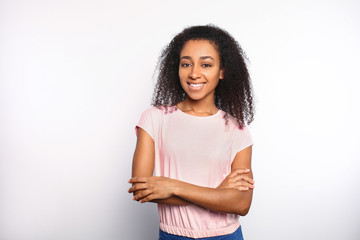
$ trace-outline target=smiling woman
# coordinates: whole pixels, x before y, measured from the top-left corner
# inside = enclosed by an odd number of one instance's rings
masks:
[[[218,84],[219,80],[223,78],[223,71],[220,67],[220,60],[218,52],[210,42],[206,40],[189,40],[184,46],[180,54],[179,76],[181,85],[185,92],[188,100],[194,100],[198,101],[201,100],[205,103],[210,103],[214,101],[215,89]]]
[[[136,127],[137,143],[134,155],[132,172],[133,178],[128,181],[133,184],[128,193],[133,193],[133,199],[142,203],[153,202],[158,204],[160,220],[160,230],[159,239],[186,239],[193,238],[216,239],[242,239],[242,232],[238,215],[247,215],[251,204],[254,182],[251,167],[252,141],[247,125],[253,120],[253,99],[250,80],[242,51],[237,42],[225,31],[215,26],[208,25],[188,28],[176,36],[162,54],[160,61],[160,72],[154,94],[153,107],[143,113]]]

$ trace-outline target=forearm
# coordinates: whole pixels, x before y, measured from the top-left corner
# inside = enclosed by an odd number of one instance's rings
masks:
[[[166,199],[155,199],[150,202],[152,202],[161,204],[174,205],[183,206],[191,204],[191,203],[185,200],[175,196],[172,196]]]
[[[180,181],[176,181],[175,186],[174,195],[194,204],[207,208],[214,211],[239,214],[240,215],[246,215],[249,210],[251,203],[253,190],[249,190],[245,192],[240,191],[236,189],[226,189],[212,188],[202,187]]]
[[[202,187],[177,180],[164,177],[135,177],[129,180],[130,183],[135,183],[129,190],[129,192],[134,192],[134,200],[140,201],[141,203],[152,202],[174,205],[181,205],[194,204],[215,211],[234,213],[241,215],[246,215],[250,207],[252,196],[252,189],[248,189],[244,192],[236,188],[227,188],[223,186],[220,186],[216,188]]]

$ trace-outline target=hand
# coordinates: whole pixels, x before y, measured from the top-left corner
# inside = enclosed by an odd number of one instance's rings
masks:
[[[173,195],[173,191],[175,187],[175,180],[169,178],[163,177],[157,177],[154,176],[150,177],[135,177],[129,180],[129,183],[133,183],[133,186],[127,191],[134,194],[133,199],[141,202],[142,203],[150,201],[156,199],[165,199],[170,197]]]
[[[217,188],[233,188],[237,189],[241,191],[246,191],[250,189],[254,189],[254,180],[247,176],[245,175],[249,173],[250,173],[250,169],[236,169],[227,176],[221,183]]]

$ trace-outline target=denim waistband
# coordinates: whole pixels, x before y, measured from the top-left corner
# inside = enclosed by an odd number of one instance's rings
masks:
[[[235,231],[235,232],[230,234],[218,236],[208,237],[202,238],[198,238],[196,239],[203,240],[243,240],[243,238],[241,226]],[[184,237],[186,236],[181,236],[170,234],[165,232],[160,229],[159,232],[159,240],[194,240],[194,238]]]

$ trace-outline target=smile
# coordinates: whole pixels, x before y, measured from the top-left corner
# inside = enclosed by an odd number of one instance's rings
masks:
[[[196,84],[188,83],[188,85],[193,89],[197,89],[195,90],[199,89],[207,83],[202,83]]]

